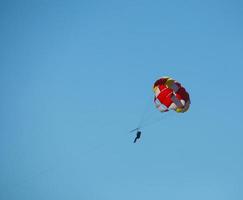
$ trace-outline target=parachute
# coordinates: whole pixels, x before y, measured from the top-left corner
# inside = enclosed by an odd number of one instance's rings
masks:
[[[188,93],[184,87],[177,81],[169,77],[163,77],[154,82],[153,89],[155,95],[154,98],[154,102],[157,109],[161,112],[166,112],[172,110],[173,110],[179,113],[183,113],[187,111],[189,109],[190,105],[190,98]]]
[[[155,106],[160,112],[164,113],[172,110],[178,113],[182,113],[187,112],[189,108],[191,103],[189,94],[186,90],[182,85],[182,84],[175,80],[170,77],[162,77],[155,81],[155,82],[153,86],[154,95],[153,99]],[[130,131],[131,132],[136,132],[141,134],[141,129],[145,127],[160,121],[166,116],[169,116],[167,115],[159,115],[158,117],[154,116],[155,112],[154,111],[154,107],[151,111],[152,106],[151,105],[151,98],[149,101],[149,110],[145,110],[141,117],[141,118],[136,128]]]

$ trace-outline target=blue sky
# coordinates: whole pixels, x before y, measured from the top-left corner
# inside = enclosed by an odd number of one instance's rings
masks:
[[[239,200],[243,198],[243,189],[242,102],[243,98],[241,86],[243,71],[243,3],[237,0],[199,1],[77,1],[58,0],[24,1],[0,1],[0,94],[0,199],[7,200],[51,200],[55,199],[120,200],[128,199],[181,200]],[[152,101],[152,85],[157,78],[168,75],[180,81],[190,93],[192,102],[190,111],[183,114],[169,113],[162,115],[155,110]],[[162,118],[159,122],[144,127],[141,140],[136,145],[132,143],[134,135],[127,132],[136,127],[144,112],[151,113],[151,119]]]

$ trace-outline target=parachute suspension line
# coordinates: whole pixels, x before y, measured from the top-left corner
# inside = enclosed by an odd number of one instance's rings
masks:
[[[146,98],[146,100],[144,104],[144,108],[137,126],[136,129],[132,130],[131,132],[140,130],[142,128],[149,126],[162,120],[168,114],[163,113],[163,115],[160,114],[154,105],[154,101],[153,98],[155,97],[148,96],[148,98]],[[158,114],[159,116],[155,115]]]
[[[153,115],[154,115],[154,111],[156,110],[147,110],[147,112],[145,112],[145,113],[142,120],[140,122],[138,126],[139,127],[143,126],[145,123],[151,120]]]
[[[149,97],[146,101],[144,107],[144,108],[139,121],[137,127],[137,129],[141,128],[142,125],[143,127],[144,122],[148,120],[151,116],[153,114],[154,110],[151,110],[152,101],[150,95]]]
[[[155,110],[148,112],[146,116],[145,118],[144,116],[144,120],[140,123],[140,127],[144,127],[144,125],[150,123],[155,120],[155,113],[153,113],[157,111]]]
[[[155,124],[163,120],[169,116],[169,114],[167,113],[165,113],[161,116],[157,117],[157,118],[147,122],[148,123],[145,123],[139,127],[142,128],[147,127]]]

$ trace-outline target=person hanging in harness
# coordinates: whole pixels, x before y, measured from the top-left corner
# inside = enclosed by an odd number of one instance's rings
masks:
[[[141,131],[138,130],[136,136],[135,140],[134,138],[134,143],[136,143],[136,142],[141,136]]]

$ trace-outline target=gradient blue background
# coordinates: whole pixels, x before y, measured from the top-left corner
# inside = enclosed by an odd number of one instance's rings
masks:
[[[55,199],[110,200],[138,199],[169,200],[243,200],[243,135],[242,109],[243,47],[243,2],[235,0],[140,1],[136,0],[110,1],[77,1],[60,0],[24,1],[0,1],[0,171],[0,200],[51,200]],[[136,127],[146,106],[150,107],[156,117],[160,116],[152,104],[152,84],[158,77],[168,75],[180,81],[190,93],[192,102],[190,111],[184,114],[169,113],[159,122],[144,128],[142,138],[136,145],[132,143],[134,135],[127,132]]]

